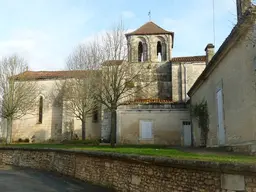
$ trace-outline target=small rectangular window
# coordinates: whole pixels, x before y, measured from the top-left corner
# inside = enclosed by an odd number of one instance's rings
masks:
[[[146,139],[144,140],[151,139],[153,138],[152,128],[153,130],[153,122],[148,120],[140,120],[140,139]]]
[[[39,112],[38,123],[42,123],[43,117],[43,98],[44,97],[40,96],[39,103]]]

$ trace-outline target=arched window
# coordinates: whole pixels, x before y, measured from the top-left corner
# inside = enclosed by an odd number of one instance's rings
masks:
[[[43,117],[43,98],[44,97],[40,96],[39,103],[39,110],[38,123],[42,123]]]
[[[163,37],[162,36],[158,36],[158,38],[156,46],[156,53],[155,53],[157,57],[158,62],[165,61],[167,60],[167,46],[166,42],[167,40]]]
[[[157,54],[160,53],[162,53],[162,46],[160,41],[158,41],[157,44]]]
[[[143,47],[142,42],[139,42],[138,47],[138,60],[139,62],[143,62]]]
[[[163,61],[162,60],[162,54],[163,56],[162,51],[162,46],[160,41],[158,41],[157,44],[157,57],[159,62]]]

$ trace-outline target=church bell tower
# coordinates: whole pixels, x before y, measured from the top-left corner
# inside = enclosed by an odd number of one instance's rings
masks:
[[[126,35],[128,46],[128,61],[131,62],[164,62],[169,61],[171,60],[173,44],[174,34],[173,32],[167,31],[150,21],[145,24],[136,30],[130,33],[127,33]]]

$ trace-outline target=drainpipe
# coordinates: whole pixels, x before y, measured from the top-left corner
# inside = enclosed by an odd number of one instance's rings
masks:
[[[187,102],[187,69],[185,65],[184,64],[183,62],[182,66],[183,64],[184,72],[184,85],[185,83],[184,88],[185,102]]]
[[[179,101],[182,102],[183,100],[182,95],[183,97],[183,89],[182,84],[183,82],[182,73],[183,75],[182,70],[182,64],[180,61],[179,66],[179,71],[180,69],[179,73],[179,77],[180,83],[179,81],[178,88],[180,89],[180,93],[178,92]]]
[[[190,109],[189,114],[190,112],[190,121],[191,125],[190,123],[191,127],[191,139],[192,143],[191,141],[191,146],[193,146],[194,148],[195,144],[194,137],[195,139],[194,133],[193,120],[193,116],[191,110],[192,103],[192,99],[190,96],[190,101],[189,105]]]

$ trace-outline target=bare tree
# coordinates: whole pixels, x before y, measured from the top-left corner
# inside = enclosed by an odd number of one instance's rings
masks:
[[[68,67],[71,70],[92,70],[95,74],[96,70],[98,73],[85,78],[85,82],[87,78],[91,84],[86,87],[92,87],[83,91],[83,94],[89,94],[89,98],[93,98],[93,101],[97,101],[99,103],[111,113],[111,145],[114,146],[116,141],[116,111],[119,106],[133,99],[135,94],[143,89],[150,84],[151,80],[141,83],[142,73],[147,65],[132,65],[127,62],[127,42],[125,38],[125,30],[122,22],[116,25],[112,29],[96,39],[92,42],[85,45],[82,45],[77,48],[75,53],[69,58]],[[81,101],[76,104],[81,105]]]
[[[27,70],[28,66],[24,59],[17,56],[18,55],[13,55],[9,57],[5,57],[0,60],[0,82],[1,96],[0,100],[1,108],[1,114],[0,112],[1,117],[7,120],[6,141],[8,143],[10,143],[12,139],[12,126],[13,120],[18,119],[29,113],[33,113],[35,109],[35,104],[37,101],[39,90],[35,81],[27,79],[26,73],[22,73]]]
[[[147,86],[149,86],[151,81],[150,78],[148,82],[141,83],[142,74],[146,66],[142,64],[138,65],[127,62],[127,42],[125,38],[125,30],[121,21],[119,24],[114,26],[109,32],[102,36],[101,46],[100,51],[101,51],[100,58],[103,56],[104,61],[102,65],[101,81],[98,81],[98,86],[95,86],[101,90],[96,92],[96,99],[106,108],[111,112],[111,129],[110,136],[111,146],[114,146],[116,141],[116,111],[119,106],[134,99],[135,95]]]
[[[94,51],[98,51],[96,50],[94,45],[89,44],[87,45],[79,45],[69,57],[68,56],[67,66],[70,71],[70,77],[61,82],[57,82],[58,96],[59,98],[61,94],[62,102],[66,111],[72,116],[81,120],[82,128],[82,139],[85,140],[86,138],[86,119],[91,116],[97,111],[99,106],[95,99],[95,95],[97,90],[99,89],[95,89],[95,83],[99,77],[100,70],[95,70],[96,66],[97,67],[94,63],[94,57],[91,56],[95,54]]]

